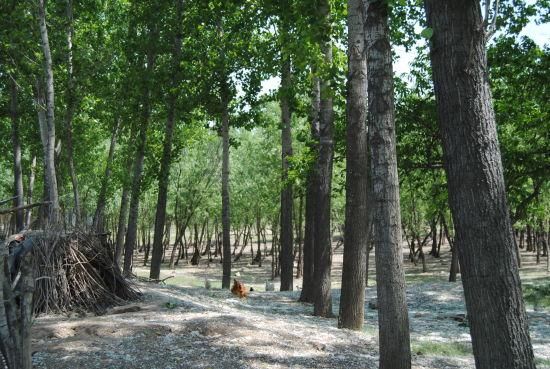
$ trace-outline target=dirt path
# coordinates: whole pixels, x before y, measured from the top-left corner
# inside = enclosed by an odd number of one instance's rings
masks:
[[[363,333],[336,329],[336,319],[324,319],[311,316],[312,306],[295,302],[299,292],[253,292],[248,299],[238,300],[227,291],[139,284],[145,296],[142,302],[129,305],[131,311],[96,317],[68,317],[51,316],[38,319],[33,332],[35,353],[33,357],[37,368],[68,369],[80,368],[145,369],[196,368],[224,369],[249,368],[377,368],[376,311],[367,307],[367,323]],[[411,335],[414,354],[413,367],[417,369],[461,369],[474,368],[467,325],[463,321],[464,307],[460,285],[437,282],[426,284],[411,284],[408,294],[411,321]],[[550,311],[529,312],[531,331],[540,368],[550,368],[546,365],[550,360]],[[338,307],[338,290],[334,290],[336,312]],[[366,295],[374,297],[375,291],[371,286]]]

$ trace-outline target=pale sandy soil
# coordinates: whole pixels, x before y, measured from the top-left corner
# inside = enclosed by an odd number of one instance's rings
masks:
[[[176,271],[164,271],[163,277],[176,275],[165,282],[173,284],[166,286],[154,284],[138,283],[144,295],[143,300],[128,306],[136,308],[124,313],[81,317],[43,316],[36,321],[33,333],[33,358],[36,368],[67,369],[82,368],[143,369],[197,368],[377,368],[377,311],[366,307],[366,323],[363,333],[337,329],[337,320],[312,317],[312,306],[296,302],[300,292],[264,292],[265,280],[269,278],[270,266],[266,261],[263,268],[247,265],[250,259],[245,259],[233,269],[240,274],[238,278],[256,289],[248,299],[237,299],[227,291],[217,289],[220,267],[218,263],[193,267],[181,264]],[[460,321],[465,311],[461,284],[446,283],[448,260],[429,258],[429,273],[420,273],[420,267],[406,263],[408,284],[407,297],[411,322],[411,336],[413,351],[413,368],[418,369],[474,369],[468,326]],[[533,311],[530,306],[528,312],[532,338],[539,368],[550,368],[550,310]],[[530,256],[525,256],[524,283],[548,278],[541,265],[533,265]],[[335,254],[333,291],[334,313],[338,312],[341,259],[341,249]],[[367,289],[367,302],[372,301],[376,294],[374,286]],[[208,290],[203,287],[205,279],[211,279],[214,289]],[[446,348],[460,346],[459,353],[445,353]],[[148,270],[136,267],[138,274],[145,275]],[[296,280],[295,285],[300,286],[302,281]]]

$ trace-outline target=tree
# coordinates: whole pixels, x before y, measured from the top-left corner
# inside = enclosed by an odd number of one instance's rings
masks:
[[[332,180],[333,158],[334,154],[333,131],[334,116],[332,91],[328,75],[326,73],[320,80],[319,139],[319,153],[316,164],[317,178],[317,191],[315,221],[314,248],[314,284],[315,288],[314,299],[314,316],[332,317],[331,272],[332,255],[331,238],[331,200]],[[323,56],[323,63],[327,66],[332,65],[332,44],[331,37],[330,4],[328,0],[319,1],[317,12],[319,26],[318,42]]]
[[[302,289],[299,300],[303,302],[314,302],[315,285],[314,274],[315,246],[315,226],[318,179],[318,174],[313,165],[310,165],[306,175],[306,195],[305,218],[304,235],[303,258],[303,278]],[[309,144],[309,148],[315,161],[318,155],[319,125],[320,93],[320,79],[314,76],[311,96],[310,121],[310,129],[312,140]]]
[[[483,20],[479,2],[475,0],[450,1],[426,0],[426,13],[429,27],[433,30],[430,47],[433,76],[439,122],[443,144],[445,167],[448,183],[449,201],[456,232],[456,244],[461,270],[476,367],[480,369],[493,368],[513,369],[535,368],[533,353],[529,335],[518,270],[517,257],[506,199],[502,165],[487,73],[486,44],[489,33],[484,30],[484,24],[492,23]]]
[[[388,5],[386,1],[372,0],[368,2],[366,25],[369,111],[368,115],[371,174],[371,180],[373,235],[373,242],[375,250],[379,327],[380,369],[405,369],[411,367],[411,357],[408,314],[405,291],[405,282],[403,266],[398,174],[397,170],[394,93],[392,56],[388,23]]]
[[[289,161],[292,156],[292,136],[291,132],[292,110],[292,74],[290,50],[288,50],[288,44],[290,36],[289,28],[290,24],[289,18],[287,13],[291,11],[290,6],[290,1],[279,1],[280,10],[281,58],[281,86],[280,91],[281,119],[281,150],[282,172],[281,208],[281,225],[280,229],[281,251],[280,257],[281,263],[281,283],[280,287],[281,291],[286,291],[293,290],[294,243],[293,224],[293,187],[288,177],[289,165]]]
[[[39,117],[39,121],[44,158],[44,172],[45,176],[44,183],[48,202],[47,209],[47,222],[51,224],[57,223],[60,219],[60,211],[56,172],[55,161],[55,147],[56,143],[55,128],[55,116],[54,111],[55,105],[54,96],[54,81],[52,61],[46,18],[45,0],[38,0],[38,11],[42,50],[44,58],[44,82],[40,81],[37,84],[37,101]]]
[[[340,307],[338,327],[361,330],[363,325],[364,315],[366,259],[368,230],[367,219],[367,123],[367,64],[365,42],[365,33],[366,9],[363,0],[348,0],[348,86],[347,107],[346,154],[346,205],[344,253]]]
[[[120,122],[120,118],[116,118],[116,120],[111,137],[106,165],[104,175],[102,179],[100,191],[98,197],[97,205],[95,210],[92,224],[92,228],[98,233],[102,233],[105,231],[104,216],[107,198],[107,191],[108,181],[111,176],[116,144],[117,136],[119,134]]]
[[[124,266],[123,271],[125,275],[131,275],[132,267],[133,254],[137,239],[137,231],[142,179],[147,137],[147,132],[150,121],[152,106],[151,98],[153,85],[154,71],[157,53],[155,45],[158,34],[158,26],[155,19],[151,20],[149,18],[146,25],[145,40],[145,57],[137,67],[142,70],[141,102],[141,113],[134,160],[128,221],[124,246]],[[154,12],[158,11],[158,7],[146,8]],[[146,14],[147,10],[142,9]]]
[[[72,0],[67,0],[66,12],[67,18],[67,77],[66,100],[67,107],[65,121],[67,137],[67,156],[72,187],[73,188],[74,206],[76,225],[79,225],[81,220],[81,205],[77,177],[74,160],[73,137],[73,119],[76,107],[75,84],[76,83],[74,74],[73,59],[73,37],[74,33],[73,18],[73,9]]]
[[[23,181],[21,159],[21,148],[19,123],[18,104],[17,100],[18,90],[16,82],[11,76],[10,87],[10,93],[11,99],[10,106],[10,110],[12,125],[13,162],[14,178],[14,207],[20,207],[24,204]],[[15,231],[18,232],[24,228],[24,213],[22,209],[15,212]]]
[[[172,145],[174,126],[177,119],[176,114],[177,90],[177,86],[181,78],[180,66],[182,49],[182,33],[181,29],[183,20],[183,0],[178,0],[176,4],[176,15],[174,23],[174,42],[172,58],[173,68],[170,90],[168,94],[168,110],[163,148],[163,154],[158,179],[159,185],[158,196],[155,220],[155,225],[151,265],[150,276],[151,279],[158,279],[160,275],[160,270],[163,248],[162,244],[166,219],[166,207],[168,195],[168,184],[171,160]]]

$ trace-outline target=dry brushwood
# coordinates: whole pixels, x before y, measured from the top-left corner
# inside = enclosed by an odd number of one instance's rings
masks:
[[[36,314],[43,313],[77,311],[89,311],[98,314],[103,314],[107,308],[123,304],[127,301],[139,298],[140,294],[129,281],[124,278],[118,266],[114,261],[113,254],[109,247],[103,243],[99,237],[78,231],[67,234],[61,234],[54,232],[43,232],[40,236],[36,236],[36,245],[33,250],[33,265],[36,281],[36,289],[34,299],[35,304],[34,309]]]
[[[122,275],[121,271],[114,261],[111,250],[102,242],[100,237],[76,231],[66,235],[49,229],[49,231],[28,231],[8,237],[0,246],[0,301],[4,301],[0,306],[0,367],[11,369],[30,369],[32,365],[30,343],[30,331],[34,314],[42,313],[57,313],[75,310],[104,313],[107,308],[139,298],[140,294]]]

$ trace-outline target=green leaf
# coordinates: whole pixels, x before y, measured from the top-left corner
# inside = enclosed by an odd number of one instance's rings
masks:
[[[430,39],[433,35],[433,29],[428,27],[421,31],[420,35],[425,38],[428,39]]]

